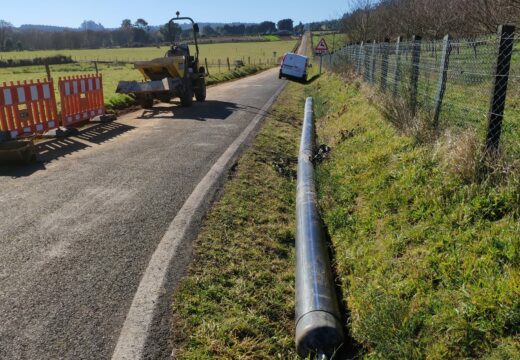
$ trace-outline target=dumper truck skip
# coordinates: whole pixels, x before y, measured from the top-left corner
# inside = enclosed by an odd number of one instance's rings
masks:
[[[131,81],[121,81],[118,85],[116,93],[131,94],[142,107],[146,109],[152,108],[155,99],[164,102],[168,102],[174,98],[180,98],[181,105],[188,107],[192,105],[194,96],[197,101],[206,101],[206,85],[205,80],[206,70],[203,66],[199,67],[199,53],[198,40],[199,26],[190,17],[181,17],[177,11],[177,17],[170,20],[169,24],[170,34],[174,21],[190,21],[192,25],[195,53],[192,55],[188,44],[178,44],[174,38],[170,49],[163,58],[154,59],[150,61],[135,62],[134,66],[141,72],[145,80],[141,82]]]

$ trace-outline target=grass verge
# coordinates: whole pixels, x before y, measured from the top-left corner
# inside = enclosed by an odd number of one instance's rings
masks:
[[[290,84],[277,101],[253,145],[240,160],[225,187],[223,195],[210,211],[198,238],[194,244],[193,260],[187,275],[175,293],[173,303],[175,359],[213,359],[217,358],[240,359],[286,359],[295,358],[293,338],[294,324],[294,257],[295,217],[294,213],[298,143],[303,115],[303,85]]]
[[[384,119],[373,101],[369,101],[361,85],[355,81],[348,84],[336,75],[326,74],[307,89],[307,95],[314,95],[320,140],[333,148],[330,158],[320,165],[317,172],[320,198],[324,219],[335,247],[337,272],[344,286],[344,297],[351,316],[349,325],[353,338],[364,346],[366,352],[360,356],[371,359],[520,359],[520,249],[519,226],[520,182],[513,177],[498,184],[489,182],[475,183],[446,170],[434,144],[422,143],[400,133]]]
[[[229,72],[211,74],[207,79],[207,85],[212,85],[217,84],[221,82],[228,81],[244,77],[255,74],[261,71],[266,70],[272,67],[271,65],[247,65],[236,69]]]

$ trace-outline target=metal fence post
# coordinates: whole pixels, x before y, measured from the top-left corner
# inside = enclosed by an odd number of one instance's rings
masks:
[[[386,92],[387,87],[388,63],[389,55],[388,57],[389,39],[385,39],[384,43],[382,45],[382,50],[381,71],[381,90],[382,92]]]
[[[501,25],[498,29],[499,42],[494,81],[491,95],[490,108],[488,116],[488,126],[486,140],[486,149],[487,153],[496,153],[499,147],[502,128],[503,118],[507,96],[507,90],[511,60],[514,44],[515,26],[509,25]]]
[[[45,68],[47,76],[47,80],[50,81],[52,77],[51,74],[50,66],[49,65],[47,60],[45,60]]]
[[[411,71],[410,94],[410,105],[412,113],[415,114],[417,109],[417,99],[418,85],[420,66],[421,44],[422,37],[415,35],[412,39],[412,67]]]
[[[447,77],[449,65],[449,61],[451,52],[451,43],[452,39],[450,35],[445,35],[443,42],[443,47],[441,60],[439,73],[438,86],[435,100],[434,109],[434,115],[433,124],[435,129],[438,129],[439,125],[439,121],[440,115],[442,108],[442,104],[446,88],[447,82]]]
[[[369,49],[369,45],[368,45],[363,49],[365,50],[364,55],[364,81],[368,82],[369,81],[370,71],[370,58],[368,54]]]
[[[356,60],[357,54],[359,50],[359,45],[358,43],[351,45],[351,54],[350,59],[349,59],[353,66],[356,73],[359,71],[358,67],[358,63]]]
[[[376,57],[376,41],[374,40],[372,44],[371,60],[369,61],[371,62],[370,67],[370,83],[373,85],[375,81],[375,77]]]
[[[396,63],[394,76],[394,80],[393,93],[394,97],[398,95],[398,90],[401,74],[401,48],[400,50],[402,38],[398,36],[396,43],[396,49],[395,53],[396,57]]]
[[[362,41],[359,50],[359,55],[357,60],[358,64],[358,73],[360,76],[363,72],[364,61],[365,55],[365,48],[364,50],[365,43],[363,42]]]

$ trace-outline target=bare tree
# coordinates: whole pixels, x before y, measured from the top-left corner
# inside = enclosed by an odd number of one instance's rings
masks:
[[[520,0],[459,0],[458,3],[465,11],[468,19],[476,29],[481,31],[492,32],[496,31],[498,25],[510,23],[518,23],[520,14]]]
[[[369,39],[382,40],[387,37],[420,35],[426,38],[437,39],[448,33],[457,36],[473,36],[496,31],[498,25],[509,23],[520,23],[520,0],[384,0],[380,0],[376,2],[368,0],[350,0],[351,11],[342,18],[341,29],[350,35],[351,39],[355,41],[365,41]]]
[[[350,33],[353,41],[367,41],[372,29],[372,18],[374,14],[374,10],[377,4],[370,0],[349,0],[349,2],[352,12],[344,17],[342,23],[342,28],[344,32]]]
[[[3,20],[0,19],[0,50],[4,50],[6,42],[9,36],[12,31],[13,25],[7,21]]]

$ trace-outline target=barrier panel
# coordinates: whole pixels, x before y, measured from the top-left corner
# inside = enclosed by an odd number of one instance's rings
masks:
[[[89,120],[96,116],[105,114],[102,78],[101,74],[97,75],[85,75],[62,78],[59,78],[59,85],[61,100],[61,109],[62,125],[67,126],[84,121]]]
[[[22,135],[31,135],[35,133],[40,133],[55,128],[59,125],[53,82],[52,80],[40,82],[27,81],[8,84],[4,82],[0,87],[0,131],[10,133],[10,137],[14,139]]]

